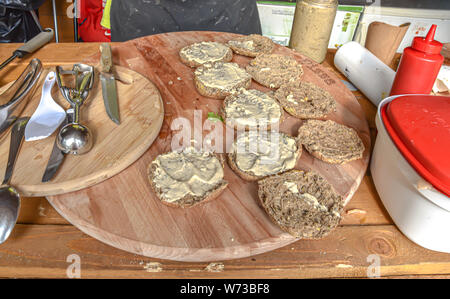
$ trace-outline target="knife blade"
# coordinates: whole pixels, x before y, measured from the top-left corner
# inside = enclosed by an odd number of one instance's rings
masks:
[[[111,120],[120,126],[120,119],[118,103],[117,94],[117,89],[114,75],[112,71],[112,53],[110,45],[108,43],[104,43],[100,45],[101,59],[101,67],[100,78],[102,89],[102,94],[106,111]]]
[[[63,161],[65,156],[65,153],[58,148],[56,138],[54,144],[54,145],[42,179],[42,182],[47,182],[51,180],[55,175]],[[72,122],[73,116],[73,109],[71,108],[67,110],[66,111],[66,117],[60,127],[61,128],[70,122]]]

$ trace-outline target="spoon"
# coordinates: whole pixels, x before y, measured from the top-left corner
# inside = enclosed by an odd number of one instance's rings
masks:
[[[43,84],[41,99],[39,104],[36,110],[31,117],[25,129],[25,140],[28,141],[40,140],[48,137],[59,127],[66,117],[64,109],[55,102],[52,97],[51,92],[56,80],[55,72],[49,72]]]
[[[21,146],[23,139],[25,128],[29,119],[29,117],[17,119],[11,130],[11,137],[9,155],[4,179],[0,187],[0,244],[6,241],[16,223],[20,207],[20,196],[18,192],[14,187],[10,186],[10,182],[15,162]]]

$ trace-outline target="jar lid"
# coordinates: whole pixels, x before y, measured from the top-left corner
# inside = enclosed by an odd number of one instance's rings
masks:
[[[336,6],[338,5],[338,0],[303,0],[303,2],[319,5]]]
[[[435,96],[429,95],[410,95],[398,97],[383,107],[381,111],[383,122],[391,138],[401,153],[409,163],[420,175],[437,189],[448,196],[450,196],[450,97]]]

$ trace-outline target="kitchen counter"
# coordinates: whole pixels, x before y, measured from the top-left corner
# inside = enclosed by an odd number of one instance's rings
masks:
[[[321,240],[301,240],[277,250],[248,258],[210,263],[184,263],[143,257],[113,248],[83,233],[69,223],[52,208],[45,198],[23,198],[18,223],[8,241],[0,245],[0,277],[23,278],[64,278],[68,267],[72,264],[74,255],[80,258],[81,278],[314,278],[337,277],[365,277],[376,272],[376,265],[379,260],[379,272],[382,277],[429,277],[450,278],[450,254],[441,253],[430,251],[416,245],[405,237],[395,226],[380,201],[368,170],[359,188],[345,209],[343,220],[338,228],[327,237]],[[99,43],[63,43],[46,45],[32,56],[40,59],[45,67],[53,67],[58,64],[79,62],[83,58],[98,53]],[[17,59],[0,72],[0,86],[16,79],[31,58]],[[373,145],[376,134],[375,120],[376,110],[375,106],[359,92],[353,92],[363,108],[371,131]],[[0,61],[4,61],[19,46],[12,44],[0,44]],[[324,65],[334,71],[339,78],[345,79],[333,66],[334,51],[330,50]]]

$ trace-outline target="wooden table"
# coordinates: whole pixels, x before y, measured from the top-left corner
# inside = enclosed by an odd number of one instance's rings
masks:
[[[271,252],[243,259],[213,263],[186,263],[148,258],[125,252],[106,245],[83,233],[69,223],[54,210],[44,198],[23,198],[17,226],[8,241],[0,245],[0,277],[29,278],[64,278],[68,267],[74,262],[74,257],[80,257],[81,278],[313,278],[336,277],[368,277],[368,271],[373,270],[378,256],[380,265],[379,272],[382,277],[429,277],[450,278],[450,254],[438,253],[421,248],[408,239],[396,228],[379,199],[369,172],[368,172],[355,195],[346,207],[342,223],[334,232],[324,239],[311,241],[301,240],[293,244]],[[83,59],[97,53],[99,44],[95,43],[64,43],[62,44],[49,44],[38,51],[33,57],[39,58],[47,68],[58,64],[78,62]],[[0,72],[0,86],[16,79],[31,58],[21,60],[17,59],[6,68]],[[364,110],[370,127],[373,143],[376,135],[375,119],[376,109],[359,91],[354,93]],[[4,60],[19,46],[13,44],[0,45],[0,61]],[[330,51],[324,65],[334,70],[341,79],[345,78],[332,66],[334,51]]]

